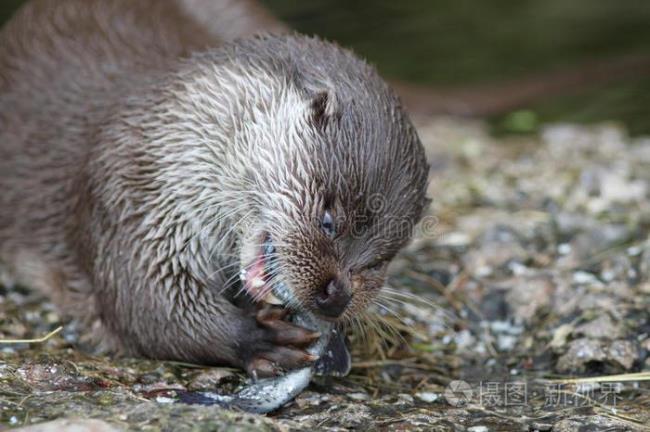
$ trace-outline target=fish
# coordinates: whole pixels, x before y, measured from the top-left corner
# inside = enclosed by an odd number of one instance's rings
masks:
[[[277,377],[258,379],[249,378],[240,390],[232,394],[221,394],[214,392],[181,392],[177,395],[180,401],[188,404],[217,405],[229,409],[234,409],[257,414],[266,414],[280,408],[292,400],[306,388],[314,375],[346,376],[351,368],[351,357],[346,345],[344,332],[330,321],[323,320],[306,311],[297,311],[290,319],[299,326],[321,333],[320,338],[307,348],[307,352],[320,358],[314,365],[288,372],[283,375]],[[293,297],[284,284],[278,284],[274,289],[274,295],[286,304],[291,304]]]

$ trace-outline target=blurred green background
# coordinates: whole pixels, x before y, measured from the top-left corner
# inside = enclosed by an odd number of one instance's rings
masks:
[[[565,66],[569,67],[590,59],[644,52],[650,55],[650,0],[413,0],[407,1],[385,0],[262,0],[270,9],[297,30],[309,34],[318,34],[352,48],[378,66],[385,76],[422,84],[441,86],[499,82]],[[635,78],[570,95],[542,99],[529,107],[526,115],[531,131],[539,121],[593,122],[607,120],[621,120],[633,134],[650,133],[650,76],[639,76]],[[496,131],[521,131],[521,125],[512,125],[512,114],[491,119]],[[0,22],[4,21],[22,0],[0,0]]]

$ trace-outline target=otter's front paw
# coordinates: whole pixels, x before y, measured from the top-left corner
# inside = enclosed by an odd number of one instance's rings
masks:
[[[320,337],[319,333],[295,325],[283,320],[287,316],[288,310],[277,308],[265,308],[258,311],[256,315],[256,326],[246,334],[241,335],[241,341],[239,345],[240,354],[248,374],[255,379],[275,376],[289,370],[305,367],[317,360],[319,358],[303,350]]]

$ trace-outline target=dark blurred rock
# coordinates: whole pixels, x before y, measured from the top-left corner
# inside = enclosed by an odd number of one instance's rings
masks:
[[[479,276],[485,276],[490,274],[497,269],[504,269],[507,264],[513,262],[524,262],[529,256],[518,233],[510,227],[502,225],[496,225],[486,229],[483,233],[476,241],[476,248],[470,249],[463,259],[466,268],[473,274]]]
[[[506,299],[515,317],[526,322],[530,322],[537,314],[539,310],[550,305],[555,289],[552,279],[548,276],[541,275],[533,277],[525,277],[513,278],[510,282],[512,286],[507,295]]]
[[[94,387],[93,381],[81,375],[79,375],[73,364],[46,360],[41,361],[37,360],[28,363],[17,369],[15,373],[21,378],[31,387],[43,391],[63,390],[68,391],[75,391],[88,390]]]
[[[605,339],[610,340],[617,339],[623,336],[624,330],[623,332],[622,324],[616,323],[610,318],[608,314],[604,313],[593,320],[576,327],[573,332],[574,336],[580,336],[595,339]]]
[[[602,224],[583,232],[578,233],[570,242],[571,248],[569,255],[561,260],[561,264],[567,267],[576,267],[584,265],[591,258],[611,248],[622,244],[628,241],[632,238],[634,232],[628,226],[621,224]]]
[[[640,351],[637,343],[626,340],[618,340],[611,342],[606,342],[593,339],[583,338],[569,342],[568,346],[568,351],[557,360],[556,370],[561,373],[583,373],[587,372],[616,373],[629,372],[640,360]]]
[[[640,352],[638,344],[635,342],[627,340],[616,340],[610,345],[608,351],[608,360],[609,360],[621,366],[624,371],[630,371],[636,363],[637,364],[640,360]]]

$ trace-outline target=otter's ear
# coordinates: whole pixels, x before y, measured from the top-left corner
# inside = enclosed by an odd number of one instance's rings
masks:
[[[324,128],[331,119],[338,116],[338,109],[336,97],[334,93],[328,90],[324,90],[317,93],[313,96],[310,105],[312,122],[319,128]]]

